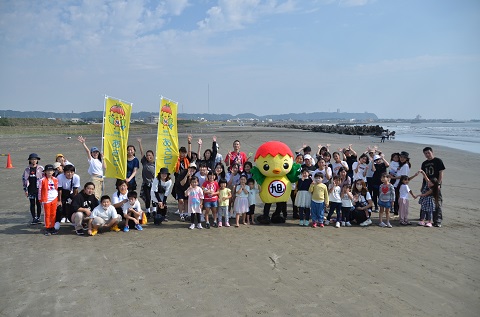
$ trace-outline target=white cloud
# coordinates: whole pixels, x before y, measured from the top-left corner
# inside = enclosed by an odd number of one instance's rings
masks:
[[[264,1],[260,0],[219,0],[218,5],[210,8],[207,12],[207,17],[198,23],[200,29],[212,31],[225,31],[243,29],[246,25],[254,23],[260,18],[265,16],[290,12],[295,10],[295,1],[291,0],[280,2],[273,0],[268,0]]]

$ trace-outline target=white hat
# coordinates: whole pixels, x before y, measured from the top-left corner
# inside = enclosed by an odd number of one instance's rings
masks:
[[[374,155],[373,160],[375,161],[382,158],[380,155]]]
[[[306,154],[305,156],[304,154],[304,160],[308,159],[311,160],[312,160],[312,156],[310,154]]]
[[[196,170],[197,167],[195,163],[193,162],[189,164],[188,168],[195,168]]]

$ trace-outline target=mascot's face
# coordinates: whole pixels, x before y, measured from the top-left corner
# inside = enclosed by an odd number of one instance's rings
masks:
[[[284,156],[279,154],[274,157],[269,154],[265,157],[258,157],[256,161],[255,160],[256,165],[260,171],[264,176],[271,177],[279,177],[284,176],[289,173],[292,167],[293,162],[293,158],[289,155]]]

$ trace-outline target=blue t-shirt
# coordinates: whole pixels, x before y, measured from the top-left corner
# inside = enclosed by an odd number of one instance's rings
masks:
[[[126,178],[130,177],[134,170],[134,168],[139,168],[139,161],[135,156],[131,161],[127,160],[127,173]],[[130,180],[129,184],[133,184],[136,183],[135,178],[135,177]]]

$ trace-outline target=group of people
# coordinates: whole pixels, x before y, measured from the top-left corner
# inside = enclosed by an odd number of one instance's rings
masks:
[[[143,230],[142,224],[152,218],[155,225],[168,220],[167,199],[171,194],[177,202],[180,221],[190,221],[189,229],[216,227],[229,227],[231,218],[235,219],[235,226],[255,224],[255,209],[259,186],[252,177],[250,157],[241,150],[240,140],[233,141],[233,149],[224,156],[220,155],[216,137],[212,137],[212,147],[202,151],[203,140],[198,139],[198,152],[192,152],[192,135],[187,137],[187,147],[180,147],[178,160],[173,171],[163,166],[155,176],[155,156],[152,150],[144,151],[141,138],[137,139],[141,156],[140,161],[136,156],[136,148],[132,145],[127,146],[127,171],[125,179],[116,180],[116,191],[111,195],[102,195],[105,164],[98,147],[89,148],[84,137],[77,137],[87,153],[88,171],[91,179],[81,188],[79,175],[75,173],[75,166],[62,154],[57,155],[54,164],[39,165],[40,158],[35,152],[28,156],[29,164],[23,175],[24,194],[29,198],[32,224],[39,224],[42,207],[44,211],[45,235],[57,235],[61,223],[72,222],[78,235],[95,235],[101,230],[121,231]],[[445,167],[441,159],[435,157],[431,146],[422,150],[426,158],[418,172],[410,175],[409,153],[404,151],[391,154],[389,162],[379,148],[371,147],[359,155],[350,145],[330,154],[329,145],[323,146],[319,145],[316,154],[305,143],[295,154],[295,161],[300,167],[300,177],[292,186],[291,199],[293,207],[293,219],[298,219],[300,226],[322,227],[333,223],[335,227],[350,226],[355,223],[361,226],[372,225],[371,212],[379,212],[379,226],[391,228],[391,211],[398,216],[400,225],[409,225],[409,196],[420,199],[421,211],[419,225],[442,227],[442,203],[441,186]],[[421,192],[415,195],[409,186],[409,180],[422,174],[423,180]],[[138,194],[136,178],[141,163],[142,183]],[[275,217],[287,217],[286,210],[282,210],[283,214]],[[139,198],[143,199],[145,208],[141,206]]]

